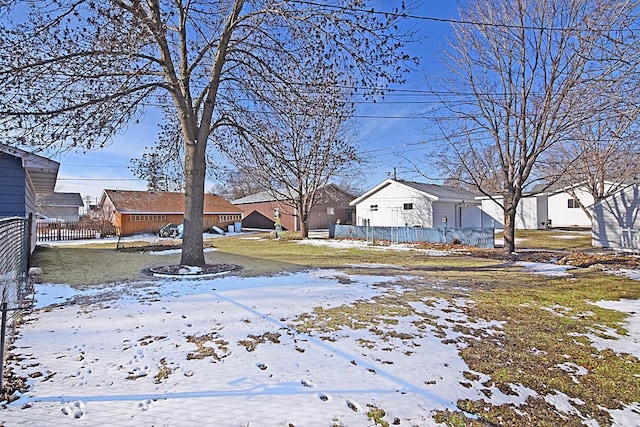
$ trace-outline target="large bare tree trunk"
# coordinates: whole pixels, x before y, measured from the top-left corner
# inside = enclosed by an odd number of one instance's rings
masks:
[[[304,239],[308,238],[309,234],[308,217],[308,212],[306,212],[301,206],[298,210],[298,213],[300,228],[301,235],[303,239]]]
[[[504,246],[503,244],[504,253],[508,255],[514,253],[516,248],[515,241],[515,233],[516,211],[517,205],[512,196],[508,195],[504,198],[504,230],[503,234]]]
[[[203,219],[204,199],[205,177],[205,156],[206,144],[197,142],[186,144],[185,167],[185,198],[184,221],[184,238],[182,248],[181,265],[200,266],[205,264],[203,248]]]

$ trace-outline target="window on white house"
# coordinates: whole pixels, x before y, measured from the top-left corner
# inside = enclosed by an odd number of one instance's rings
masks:
[[[568,207],[569,209],[580,208],[579,203],[577,199],[568,199]]]
[[[327,207],[327,215],[335,215],[335,208],[333,207]]]
[[[413,203],[404,203],[403,208],[405,210],[412,210],[413,208]]]
[[[378,211],[378,205],[370,205],[370,211]]]

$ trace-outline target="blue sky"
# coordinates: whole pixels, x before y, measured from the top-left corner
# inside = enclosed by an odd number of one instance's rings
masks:
[[[432,145],[422,142],[432,140],[435,136],[427,131],[429,124],[427,120],[407,117],[419,117],[427,111],[433,98],[417,91],[432,89],[438,77],[444,72],[438,56],[450,31],[450,23],[411,18],[408,24],[416,27],[420,40],[409,47],[410,53],[420,57],[420,65],[406,77],[406,84],[393,86],[400,92],[391,91],[380,103],[362,105],[358,108],[356,121],[360,130],[360,147],[364,155],[370,162],[367,167],[367,173],[360,185],[367,189],[390,177],[396,167],[398,172],[398,178],[425,180],[417,174],[407,172],[409,159],[422,157]],[[103,189],[108,188],[142,190],[146,189],[146,182],[135,178],[130,171],[131,159],[141,156],[145,146],[153,143],[156,139],[158,130],[156,113],[150,112],[137,124],[132,124],[123,132],[115,137],[110,145],[104,149],[87,152],[67,152],[51,157],[61,163],[56,192],[80,192],[83,198],[89,196],[93,202],[100,196]],[[456,1],[450,0],[424,0],[422,6],[414,15],[418,16],[448,19],[457,17]],[[423,171],[429,175],[428,168]]]

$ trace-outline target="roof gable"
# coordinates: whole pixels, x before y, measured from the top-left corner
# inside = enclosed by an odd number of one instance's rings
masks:
[[[147,213],[180,214],[184,213],[185,197],[184,193],[157,192],[147,191],[112,190],[106,189],[103,194],[101,206],[104,202],[107,196],[117,211],[121,213],[132,214]],[[209,194],[205,194],[203,214],[231,213],[236,214],[242,213],[235,206],[222,197]]]

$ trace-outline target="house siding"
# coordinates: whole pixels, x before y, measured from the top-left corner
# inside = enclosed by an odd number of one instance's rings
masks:
[[[39,212],[44,215],[51,218],[57,218],[62,219],[68,222],[74,222],[79,221],[79,207],[40,207]]]
[[[2,182],[2,186],[0,186],[0,217],[9,217],[16,216],[23,217],[27,215],[29,193],[31,189],[25,172],[22,166],[22,159],[5,153],[0,153],[0,182]]]
[[[582,208],[578,207],[574,208],[568,208],[569,200],[573,199],[573,196],[566,192],[561,192],[548,196],[548,207],[549,217],[554,227],[591,227],[591,220]],[[593,196],[585,190],[577,189],[575,192],[577,197],[584,206],[591,206],[594,202]]]
[[[539,220],[538,209],[538,197],[525,197],[521,199],[516,211],[515,226],[516,229],[538,229],[543,227]],[[496,201],[489,199],[483,199],[481,209],[488,217],[483,218],[483,222],[488,222],[489,218],[493,223],[492,225],[487,224],[484,226],[493,226],[496,228],[504,228],[504,212],[502,208]]]
[[[454,227],[460,227],[456,222],[456,213],[455,204],[450,202],[437,202],[439,203],[434,203],[433,214],[434,219],[433,224],[431,227],[435,228]],[[442,220],[446,218],[446,222]]]
[[[420,226],[429,228],[434,226],[433,200],[423,194],[412,188],[397,184],[395,185],[388,185],[360,202],[356,206],[357,225],[386,226]],[[413,209],[405,210],[404,205],[410,203],[412,204]],[[376,210],[372,210],[371,206],[377,206]]]
[[[595,204],[592,209],[593,220],[592,227],[592,245],[595,247],[614,248],[621,248],[621,228],[633,228],[640,229],[640,184],[635,184],[630,186]]]
[[[327,229],[330,224],[335,224],[338,220],[342,224],[349,224],[351,221],[349,203],[353,198],[348,194],[337,191],[331,191],[331,193],[326,195],[324,199],[318,202],[311,210],[308,221],[309,229]],[[330,207],[334,213],[329,213]]]
[[[162,218],[157,220],[142,221],[134,220],[134,216],[139,216],[139,214],[123,214],[117,214],[116,227],[119,227],[121,236],[128,236],[136,234],[145,233],[157,234],[162,227],[170,223],[179,224],[183,223],[183,214],[156,214],[158,213],[149,214]],[[219,214],[205,214],[203,218],[203,231],[209,231],[213,225],[225,230],[229,226],[241,220],[239,214],[236,219],[221,221]],[[223,214],[229,216],[233,214]]]
[[[482,217],[483,215],[481,210],[479,206],[466,206],[458,206],[458,227],[482,227],[483,225]]]

